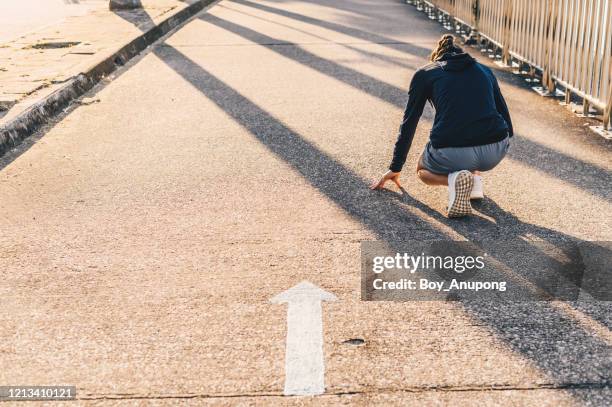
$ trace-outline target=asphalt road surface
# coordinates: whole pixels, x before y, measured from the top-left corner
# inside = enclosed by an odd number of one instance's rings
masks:
[[[427,107],[402,176],[405,190],[370,191],[366,186],[387,168],[413,74],[445,29],[400,0],[292,1],[226,0],[216,4],[134,61],[56,124],[0,160],[0,328],[0,385],[74,384],[82,404],[126,405],[235,404],[398,405],[605,405],[611,398],[610,305],[551,302],[482,305],[457,302],[365,302],[360,300],[360,242],[366,240],[457,239],[612,240],[610,146],[567,110],[529,90],[519,77],[496,70],[517,129],[508,159],[485,177],[485,199],[470,219],[450,220],[445,218],[446,189],[427,187],[415,179],[413,168],[430,129],[434,112]],[[314,397],[284,397],[287,307],[269,300],[305,279],[338,297],[322,304],[325,393]]]

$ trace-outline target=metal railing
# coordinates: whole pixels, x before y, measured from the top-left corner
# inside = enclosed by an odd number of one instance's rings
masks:
[[[547,92],[552,93],[559,87],[564,87],[568,103],[573,93],[583,99],[583,109],[587,114],[591,105],[602,111],[605,130],[610,128],[612,101],[612,1],[607,0],[415,0],[411,2],[424,9],[433,17],[470,32],[470,36],[479,41],[485,40],[500,51],[502,61],[508,65],[514,60],[519,63],[529,65],[531,72],[539,72],[542,77],[542,85]]]
[[[474,10],[475,5],[473,0],[455,0],[454,3],[455,3],[454,16],[457,20],[463,24],[470,26],[477,26],[477,14],[475,8]]]

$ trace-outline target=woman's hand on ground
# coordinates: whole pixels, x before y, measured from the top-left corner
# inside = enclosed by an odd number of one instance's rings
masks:
[[[401,188],[400,179],[400,174],[399,172],[395,172],[388,170],[380,179],[380,180],[374,182],[370,187],[371,190],[383,189],[386,182],[390,180],[394,182],[398,187],[399,188]]]

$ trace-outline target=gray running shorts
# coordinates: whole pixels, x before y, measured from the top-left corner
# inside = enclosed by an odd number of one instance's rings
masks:
[[[447,174],[462,170],[477,171],[487,171],[492,169],[499,164],[506,154],[509,148],[509,136],[503,140],[495,143],[480,146],[460,147],[448,147],[436,149],[428,142],[420,158],[420,165],[431,172],[438,174]]]

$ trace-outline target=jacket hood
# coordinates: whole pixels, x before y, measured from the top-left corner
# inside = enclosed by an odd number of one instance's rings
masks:
[[[464,52],[451,52],[445,54],[437,61],[439,65],[443,70],[448,71],[460,71],[465,69],[471,66],[476,63],[476,60],[470,55]]]

